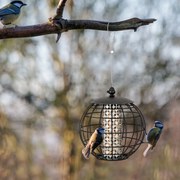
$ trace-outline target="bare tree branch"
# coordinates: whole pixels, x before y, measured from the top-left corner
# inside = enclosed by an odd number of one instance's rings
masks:
[[[56,14],[53,18],[54,19],[61,19],[63,15],[64,8],[67,1],[68,0],[60,0],[57,7]]]
[[[157,20],[155,19],[146,19],[132,18],[127,20],[116,22],[109,22],[101,21],[83,20],[67,20],[65,24],[64,30],[84,29],[100,30],[107,31],[107,30],[112,31],[117,31],[128,30],[132,29],[135,31],[141,26],[148,25],[153,22]]]
[[[94,20],[67,20],[63,19],[55,20],[56,23],[47,23],[30,26],[24,26],[12,28],[8,28],[0,29],[0,39],[17,38],[21,38],[38,36],[50,34],[57,34],[70,30],[84,29],[99,30],[107,31],[107,25],[109,31],[116,31],[129,30],[131,29],[135,31],[141,26],[148,25],[153,22],[157,20],[155,19],[143,19],[134,18],[123,21],[115,22],[114,22],[92,21]]]

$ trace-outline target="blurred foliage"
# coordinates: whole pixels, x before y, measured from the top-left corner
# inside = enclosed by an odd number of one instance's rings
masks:
[[[145,18],[157,18],[158,21],[151,25],[140,28],[136,33],[132,31],[114,32],[116,33],[84,30],[63,33],[59,43],[55,43],[56,35],[50,35],[34,38],[1,40],[0,47],[0,172],[1,179],[82,179],[90,180],[99,179],[108,180],[125,179],[129,180],[136,179],[175,180],[180,178],[179,174],[180,162],[179,156],[180,130],[179,120],[180,114],[180,53],[179,49],[180,43],[179,15],[180,7],[177,0],[142,1],[120,0],[89,1],[81,0],[77,1],[69,0],[65,9],[64,18],[79,19],[93,19],[114,21],[123,20],[134,17]],[[145,116],[147,123],[147,129],[151,128],[154,119],[160,119],[165,123],[165,128],[159,142],[153,152],[146,158],[142,158],[142,152],[147,147],[144,143],[135,154],[126,161],[118,162],[110,162],[98,161],[92,156],[88,162],[81,157],[82,144],[78,135],[79,120],[86,106],[91,99],[106,96],[106,91],[111,85],[110,69],[112,69],[113,84],[119,96],[126,97],[133,100],[140,108]],[[55,12],[59,0],[43,1],[37,1],[33,0],[28,2],[28,9],[22,11],[22,15],[17,23],[26,25],[46,22]],[[0,4],[4,5],[8,1],[4,1]],[[113,48],[114,54],[109,53]]]
[[[18,138],[18,137],[14,131],[14,130],[10,128],[10,124],[5,116],[1,110],[0,115],[0,136],[1,140],[0,145],[0,175],[1,179],[29,179],[38,178],[43,179],[45,174],[43,169],[39,168],[32,160],[33,156],[33,153],[32,144],[29,144],[29,141],[23,141],[22,143],[22,138]],[[23,135],[24,136],[28,135],[29,137],[28,130],[27,128],[26,131]]]

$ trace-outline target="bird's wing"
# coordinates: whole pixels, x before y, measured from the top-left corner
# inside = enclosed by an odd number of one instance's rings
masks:
[[[96,140],[93,145],[92,147],[92,151],[95,151],[93,150],[97,148],[97,146],[98,146],[102,143],[103,139],[102,135],[100,134],[98,134],[96,138]]]
[[[152,148],[155,146],[157,141],[158,141],[161,131],[159,128],[152,128],[149,132],[147,138],[148,142],[153,145]]]
[[[0,16],[3,16],[11,14],[18,14],[19,13],[18,10],[16,11],[13,9],[8,5],[4,7],[5,8],[0,9]]]

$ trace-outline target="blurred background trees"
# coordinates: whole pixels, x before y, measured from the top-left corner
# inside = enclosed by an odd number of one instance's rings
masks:
[[[179,20],[180,6],[177,0],[142,1],[138,0],[134,1],[129,0],[95,1],[80,0],[76,2],[69,0],[65,9],[64,18],[71,19],[93,19],[114,21],[123,20],[134,17],[145,18],[156,18],[157,22],[139,29],[136,33],[132,31],[114,32],[106,32],[86,30],[74,31],[63,33],[59,43],[55,44],[56,36],[52,35],[34,38],[1,40],[0,47],[0,175],[2,179],[103,179],[152,179],[175,180],[180,178],[178,171],[180,167],[179,149],[180,143],[180,127],[179,123],[180,111],[180,33]],[[113,84],[119,96],[126,97],[132,100],[140,107],[147,121],[147,130],[151,127],[154,120],[159,119],[163,121],[165,125],[164,131],[155,149],[147,158],[143,158],[142,153],[146,146],[142,145],[138,151],[128,160],[119,162],[103,162],[91,157],[89,161],[84,160],[81,155],[82,146],[78,133],[78,124],[83,111],[90,100],[96,98],[106,96],[106,90],[111,86],[110,69],[112,65]],[[54,0],[48,1],[39,1],[31,0],[21,13],[23,13],[17,24],[29,25],[44,22],[54,14],[58,1]],[[1,7],[10,1],[3,0],[0,4]],[[113,48],[114,54],[109,53]]]

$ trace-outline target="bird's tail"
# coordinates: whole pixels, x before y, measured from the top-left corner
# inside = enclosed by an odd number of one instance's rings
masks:
[[[91,145],[87,145],[82,151],[82,153],[85,159],[89,159],[90,153],[91,153],[90,146]]]
[[[146,157],[148,152],[152,147],[151,143],[150,145],[149,143],[148,146],[143,153],[143,156]]]

